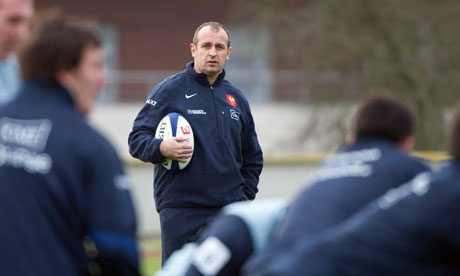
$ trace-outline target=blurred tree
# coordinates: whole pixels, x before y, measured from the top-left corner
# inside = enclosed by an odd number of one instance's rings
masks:
[[[306,0],[233,0],[232,9],[233,20],[263,24],[272,30],[273,39],[272,48],[274,68],[282,64],[298,70],[301,100],[311,102],[354,101],[373,93],[390,93],[411,104],[418,118],[418,124],[416,138],[418,149],[431,150],[443,149],[445,145],[443,115],[447,107],[451,107],[459,99],[460,77],[460,55],[458,51],[460,44],[460,29],[457,25],[460,17],[460,1],[452,0],[433,1],[429,0]]]

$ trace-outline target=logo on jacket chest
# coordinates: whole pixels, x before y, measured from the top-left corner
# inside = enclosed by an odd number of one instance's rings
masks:
[[[188,114],[195,115],[205,115],[207,114],[206,111],[205,111],[202,109],[188,109],[187,112]]]
[[[197,95],[197,93],[192,93],[194,94],[185,94],[185,98],[188,99],[189,99]]]
[[[232,119],[239,121],[240,113],[237,111],[233,109],[230,109],[230,115]]]
[[[236,107],[237,104],[235,98],[231,95],[227,94],[226,97],[227,101],[231,106]]]

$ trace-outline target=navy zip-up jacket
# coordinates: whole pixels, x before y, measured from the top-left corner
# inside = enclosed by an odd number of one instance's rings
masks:
[[[193,63],[188,63],[185,71],[169,77],[153,88],[144,106],[135,119],[132,131],[129,136],[129,149],[132,156],[146,162],[154,163],[154,193],[157,211],[166,208],[208,207],[220,207],[232,202],[243,200],[243,194],[247,195],[250,199],[254,199],[258,190],[257,185],[263,165],[262,151],[259,145],[249,104],[242,92],[224,79],[225,71],[221,73],[215,82],[211,87],[205,74],[196,73],[193,68]],[[195,143],[193,156],[187,167],[180,171],[169,171],[160,164],[164,159],[160,151],[159,147],[162,140],[154,138],[157,125],[164,116],[172,112],[177,112],[186,118],[193,130]]]
[[[460,209],[460,160],[456,159],[438,171],[422,174],[410,182],[390,191],[344,223],[313,240],[309,239],[298,240],[296,245],[288,254],[282,255],[257,273],[253,271],[247,275],[267,276],[272,275],[351,275],[355,276],[392,275],[460,275],[460,221],[457,214]]]
[[[128,182],[116,152],[106,140],[85,122],[84,118],[76,109],[68,92],[60,86],[44,86],[33,81],[28,81],[23,86],[19,95],[14,101],[0,109],[0,275],[89,275],[88,258],[82,243],[87,237],[91,237],[95,244],[98,252],[97,259],[104,275],[137,275],[138,257],[135,239],[136,225],[135,214],[130,195]]]

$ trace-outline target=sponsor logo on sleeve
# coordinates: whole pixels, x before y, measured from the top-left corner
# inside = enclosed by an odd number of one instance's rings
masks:
[[[151,100],[152,99],[147,99],[146,102],[148,104],[154,106],[157,104],[157,101]]]
[[[413,194],[419,197],[423,196],[429,191],[430,187],[430,175],[427,171],[419,174],[411,181],[396,188],[391,189],[382,196],[379,200],[378,204],[381,209],[389,209],[403,199]]]
[[[215,237],[212,236],[208,238],[197,248],[196,253],[193,257],[193,263],[199,272],[200,272],[205,276],[209,276],[216,275],[225,265],[229,261],[231,257],[231,252],[224,243]]]
[[[114,181],[115,187],[120,190],[130,190],[132,185],[131,180],[127,175],[121,174],[119,174],[115,176]]]

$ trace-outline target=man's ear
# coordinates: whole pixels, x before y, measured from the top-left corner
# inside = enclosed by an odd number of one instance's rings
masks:
[[[398,143],[398,146],[403,152],[408,153],[411,151],[412,151],[414,145],[414,141],[412,136],[409,136],[402,141]]]
[[[62,86],[67,87],[69,83],[69,72],[64,70],[59,70],[61,71],[57,72],[56,77],[57,80]]]
[[[196,47],[192,42],[190,45],[190,50],[193,58],[195,58],[196,54]]]
[[[346,145],[349,146],[353,145],[356,141],[356,137],[355,133],[351,132],[347,133],[345,140]]]
[[[232,49],[232,47],[229,47],[227,54],[226,60],[229,60],[231,51]]]
[[[74,84],[75,86],[74,74],[72,71],[66,70],[62,70],[58,72],[57,71],[56,78],[59,84],[65,88],[71,93],[73,92]]]

